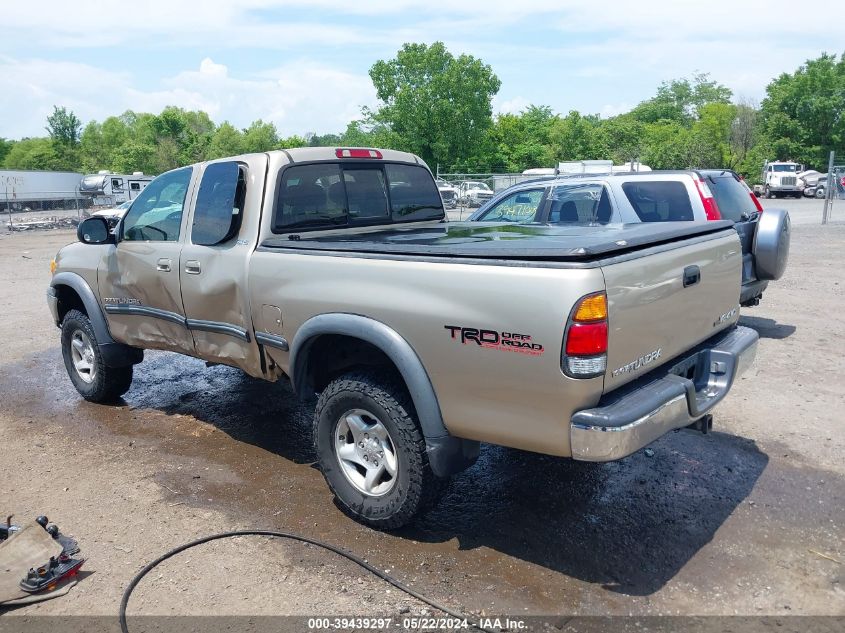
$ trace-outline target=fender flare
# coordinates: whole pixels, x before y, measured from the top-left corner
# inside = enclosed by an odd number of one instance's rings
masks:
[[[138,348],[114,341],[111,335],[101,307],[94,293],[86,281],[78,274],[71,272],[58,272],[51,281],[50,288],[54,293],[59,286],[66,286],[75,291],[82,301],[96,337],[99,349],[103,356],[105,364],[110,367],[123,367],[137,364],[143,361],[143,350]],[[61,323],[56,323],[57,326],[61,327]]]
[[[433,385],[420,359],[411,346],[401,335],[384,323],[359,315],[344,313],[321,314],[309,319],[296,331],[291,347],[290,377],[294,391],[301,397],[307,395],[306,369],[310,347],[318,337],[325,334],[344,335],[363,340],[375,346],[387,355],[399,370],[412,398],[426,443],[430,464],[436,475],[443,477],[459,472],[476,461],[480,446],[478,442],[454,437],[446,429]]]
[[[58,286],[67,286],[75,291],[82,301],[97,338],[98,343],[102,344],[115,342],[111,336],[101,307],[88,283],[78,274],[71,272],[59,272],[53,276],[50,286],[54,289]]]

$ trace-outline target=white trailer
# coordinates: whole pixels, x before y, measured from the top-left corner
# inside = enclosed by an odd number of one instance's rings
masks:
[[[153,180],[152,176],[145,175],[141,172],[135,172],[131,175],[117,174],[104,170],[97,173],[84,176],[78,183],[80,194],[91,199],[95,206],[116,206],[122,203],[133,199]]]
[[[0,170],[0,209],[13,211],[75,208],[78,188],[82,174],[74,172],[58,172],[31,170]]]

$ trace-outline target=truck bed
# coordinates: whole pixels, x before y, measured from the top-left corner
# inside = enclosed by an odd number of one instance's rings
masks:
[[[392,227],[388,230],[348,232],[328,234],[324,231],[289,234],[267,239],[260,246],[261,250],[336,251],[355,253],[431,257],[565,261],[580,262],[597,260],[649,247],[695,237],[716,234],[732,226],[730,221],[672,222],[600,226],[504,225],[500,223],[455,222],[424,226]]]

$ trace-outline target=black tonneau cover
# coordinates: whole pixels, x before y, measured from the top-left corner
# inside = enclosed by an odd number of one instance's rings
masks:
[[[499,223],[467,222],[455,222],[399,227],[394,225],[388,229],[368,232],[326,234],[319,232],[307,232],[269,238],[260,245],[265,249],[290,249],[314,251],[336,251],[373,254],[386,254],[467,258],[570,260],[587,260],[674,241],[686,238],[714,233],[732,227],[733,223],[728,221],[670,222],[598,226],[567,226],[533,224],[511,225]]]

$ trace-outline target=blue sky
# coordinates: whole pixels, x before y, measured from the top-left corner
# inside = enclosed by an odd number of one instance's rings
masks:
[[[3,36],[0,40],[0,136],[11,138],[43,134],[44,122],[54,103],[72,108],[84,122],[129,110],[158,112],[168,104],[207,111],[217,123],[227,120],[242,128],[258,117],[275,123],[282,135],[339,131],[366,106],[377,103],[367,71],[376,60],[393,57],[403,42],[444,41],[453,54],[470,53],[490,64],[503,83],[494,103],[495,112],[517,112],[532,103],[548,105],[561,114],[573,109],[610,116],[626,110],[653,94],[660,81],[705,72],[734,91],[736,98],[760,100],[769,81],[780,72],[791,71],[822,52],[842,53],[845,46],[841,24],[819,18],[824,2],[807,9],[791,0],[697,2],[540,0],[532,2],[370,0],[345,3],[334,0],[151,0],[103,3],[91,0],[2,1]]]

